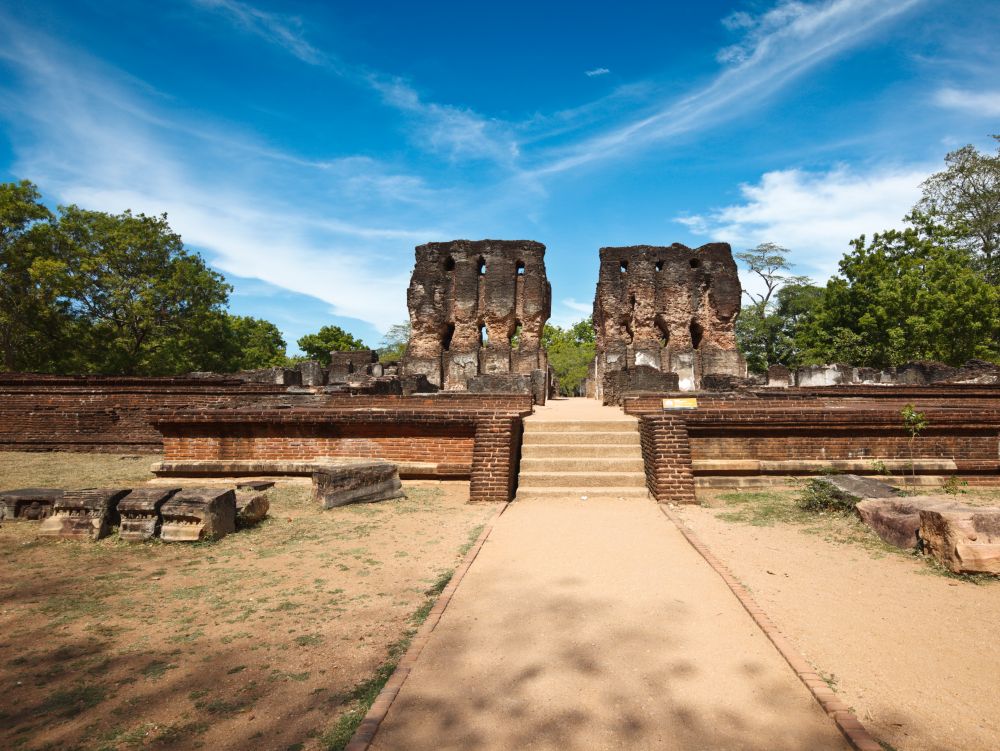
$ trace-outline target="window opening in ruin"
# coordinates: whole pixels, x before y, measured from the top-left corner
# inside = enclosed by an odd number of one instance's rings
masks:
[[[510,337],[509,342],[512,349],[516,349],[519,347],[521,331],[522,331],[522,325],[520,321],[515,321],[515,327]]]
[[[479,275],[483,277],[486,273],[486,263],[485,259],[481,257],[478,263]]]
[[[689,263],[691,268],[698,268],[700,265],[700,261],[697,259],[692,258]]]
[[[456,265],[454,258],[451,256],[449,256],[445,259],[444,266],[445,271],[452,271],[455,269]]]
[[[692,319],[690,326],[690,333],[693,349],[699,349],[703,336],[703,330],[696,320]]]
[[[481,324],[479,331],[479,341],[481,347],[488,345],[489,339],[488,332],[485,325]]]
[[[660,334],[659,341],[661,347],[666,347],[669,342],[669,328],[665,320],[661,316],[657,316],[655,320],[655,324]]]
[[[518,261],[516,265],[516,274],[519,276],[523,276],[525,273],[525,263],[522,261]]]
[[[445,332],[442,339],[442,347],[444,351],[448,351],[455,331],[455,326],[453,323],[449,323],[446,328]]]
[[[662,260],[658,260],[655,265],[655,271],[658,272],[662,272],[664,265],[664,261]]]
[[[626,273],[628,269],[628,265],[627,261],[623,260],[621,261],[620,262],[620,273]]]

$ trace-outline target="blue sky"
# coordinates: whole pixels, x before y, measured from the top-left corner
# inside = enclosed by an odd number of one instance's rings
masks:
[[[832,274],[851,237],[899,225],[926,176],[941,167],[945,152],[968,142],[992,150],[989,134],[1000,132],[1000,4],[991,0],[857,0],[607,3],[298,2],[271,0],[165,0],[156,4],[108,0],[0,0],[0,180],[30,178],[50,201],[110,211],[167,212],[173,227],[234,285],[232,311],[267,318],[282,327],[288,341],[333,322],[376,345],[387,326],[406,320],[405,291],[417,243],[458,238],[534,239],[546,244],[555,323],[568,324],[590,312],[601,245],[729,242],[737,251],[770,240],[790,248],[798,271],[821,281]]]

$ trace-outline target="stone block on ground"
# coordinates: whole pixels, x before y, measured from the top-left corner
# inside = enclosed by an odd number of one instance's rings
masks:
[[[925,497],[869,498],[857,502],[857,510],[863,522],[873,530],[883,541],[900,548],[912,550],[920,545],[920,512],[924,509],[953,505],[951,501],[938,496]]]
[[[855,502],[873,498],[896,498],[900,495],[897,490],[887,483],[853,474],[843,474],[839,475],[831,475],[815,478],[811,482],[815,485],[823,486],[842,499]]]
[[[392,499],[404,496],[396,465],[388,462],[377,461],[343,465],[317,466],[312,475],[314,497],[327,509],[352,503],[366,503]]]
[[[66,491],[59,489],[33,488],[27,488],[0,492],[0,520],[20,519],[25,520],[41,520],[51,515],[53,507],[55,501],[63,496]]]
[[[985,573],[1000,575],[1000,507],[975,507],[954,504],[920,509],[920,535],[924,551],[930,554],[951,571],[957,573]]]
[[[161,508],[162,522],[161,536],[164,541],[195,541],[209,539],[217,539],[235,531],[236,525],[236,499],[234,490],[207,487],[182,490],[166,502]]]
[[[69,539],[98,540],[106,536],[118,521],[118,513],[117,506],[120,500],[129,493],[131,489],[87,489],[67,491],[54,502],[52,515],[44,519],[39,530],[39,535]]]
[[[236,528],[244,528],[252,526],[263,520],[268,513],[270,504],[268,496],[264,493],[252,491],[236,492]]]
[[[119,502],[118,508],[121,519],[118,537],[131,542],[139,542],[155,538],[159,534],[161,523],[160,510],[164,503],[182,489],[179,488],[147,487],[133,490]]]
[[[274,487],[276,481],[270,480],[238,480],[236,483],[237,490],[243,490],[261,492]]]

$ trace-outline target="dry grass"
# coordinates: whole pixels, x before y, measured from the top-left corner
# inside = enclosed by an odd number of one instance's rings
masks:
[[[20,749],[134,749],[141,748],[300,749],[329,748],[339,716],[358,710],[359,689],[385,669],[439,580],[452,569],[471,534],[496,510],[494,505],[468,505],[468,483],[407,483],[406,499],[323,511],[310,500],[308,483],[288,481],[271,491],[271,515],[259,526],[208,544],[125,544],[112,537],[96,543],[38,540],[33,522],[5,523],[0,530],[0,567],[6,573],[0,585],[0,685],[7,687],[0,715],[0,747]],[[123,485],[145,478],[150,458],[57,454],[0,454],[0,487]]]

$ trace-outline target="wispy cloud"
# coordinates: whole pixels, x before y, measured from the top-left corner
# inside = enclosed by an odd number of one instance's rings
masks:
[[[214,124],[192,124],[190,114],[178,122],[159,108],[163,101],[110,67],[37,34],[0,14],[0,62],[16,72],[17,83],[1,93],[16,156],[14,171],[39,183],[45,193],[61,202],[114,212],[129,208],[151,214],[168,213],[172,226],[216,267],[239,276],[256,278],[328,302],[337,315],[363,320],[383,329],[406,318],[405,291],[413,245],[431,238],[451,236],[452,230],[433,221],[455,207],[447,196],[436,195],[419,177],[399,173],[372,159],[354,156],[315,164],[232,134],[225,141]],[[283,188],[294,182],[301,189],[291,197]],[[438,204],[440,213],[431,216],[424,207]],[[346,207],[345,216],[337,216],[331,207]],[[386,213],[394,218],[391,223],[381,223]]]
[[[746,111],[808,70],[850,46],[858,44],[875,29],[927,0],[900,0],[891,4],[880,0],[826,0],[815,3],[782,2],[760,17],[742,15],[729,20],[730,27],[745,30],[746,37],[722,54],[729,65],[710,82],[685,96],[656,105],[650,112],[604,133],[552,151],[533,170],[540,175],[561,172],[599,160],[617,157],[626,151],[646,148],[653,142],[712,126]]]
[[[708,239],[729,242],[737,249],[749,248],[764,242],[775,242],[791,250],[793,259],[805,273],[820,281],[836,271],[838,261],[849,248],[849,242],[860,235],[903,226],[903,218],[920,197],[920,185],[936,167],[930,164],[868,169],[863,174],[844,167],[825,172],[786,170],[765,173],[757,183],[739,186],[743,202],[719,208],[705,215],[681,217],[676,220],[696,234]]]
[[[596,77],[606,75],[610,73],[609,69],[604,67],[600,67],[594,69],[585,71],[585,75],[588,77]]]
[[[973,115],[984,117],[995,117],[1000,116],[1000,90],[986,91],[974,91],[952,88],[943,88],[936,91],[933,100],[936,105],[944,108],[958,110]]]
[[[310,44],[304,37],[302,20],[297,17],[267,12],[238,0],[190,0],[197,6],[225,15],[230,21],[257,36],[281,47],[304,62],[314,65],[331,63],[331,58]]]

